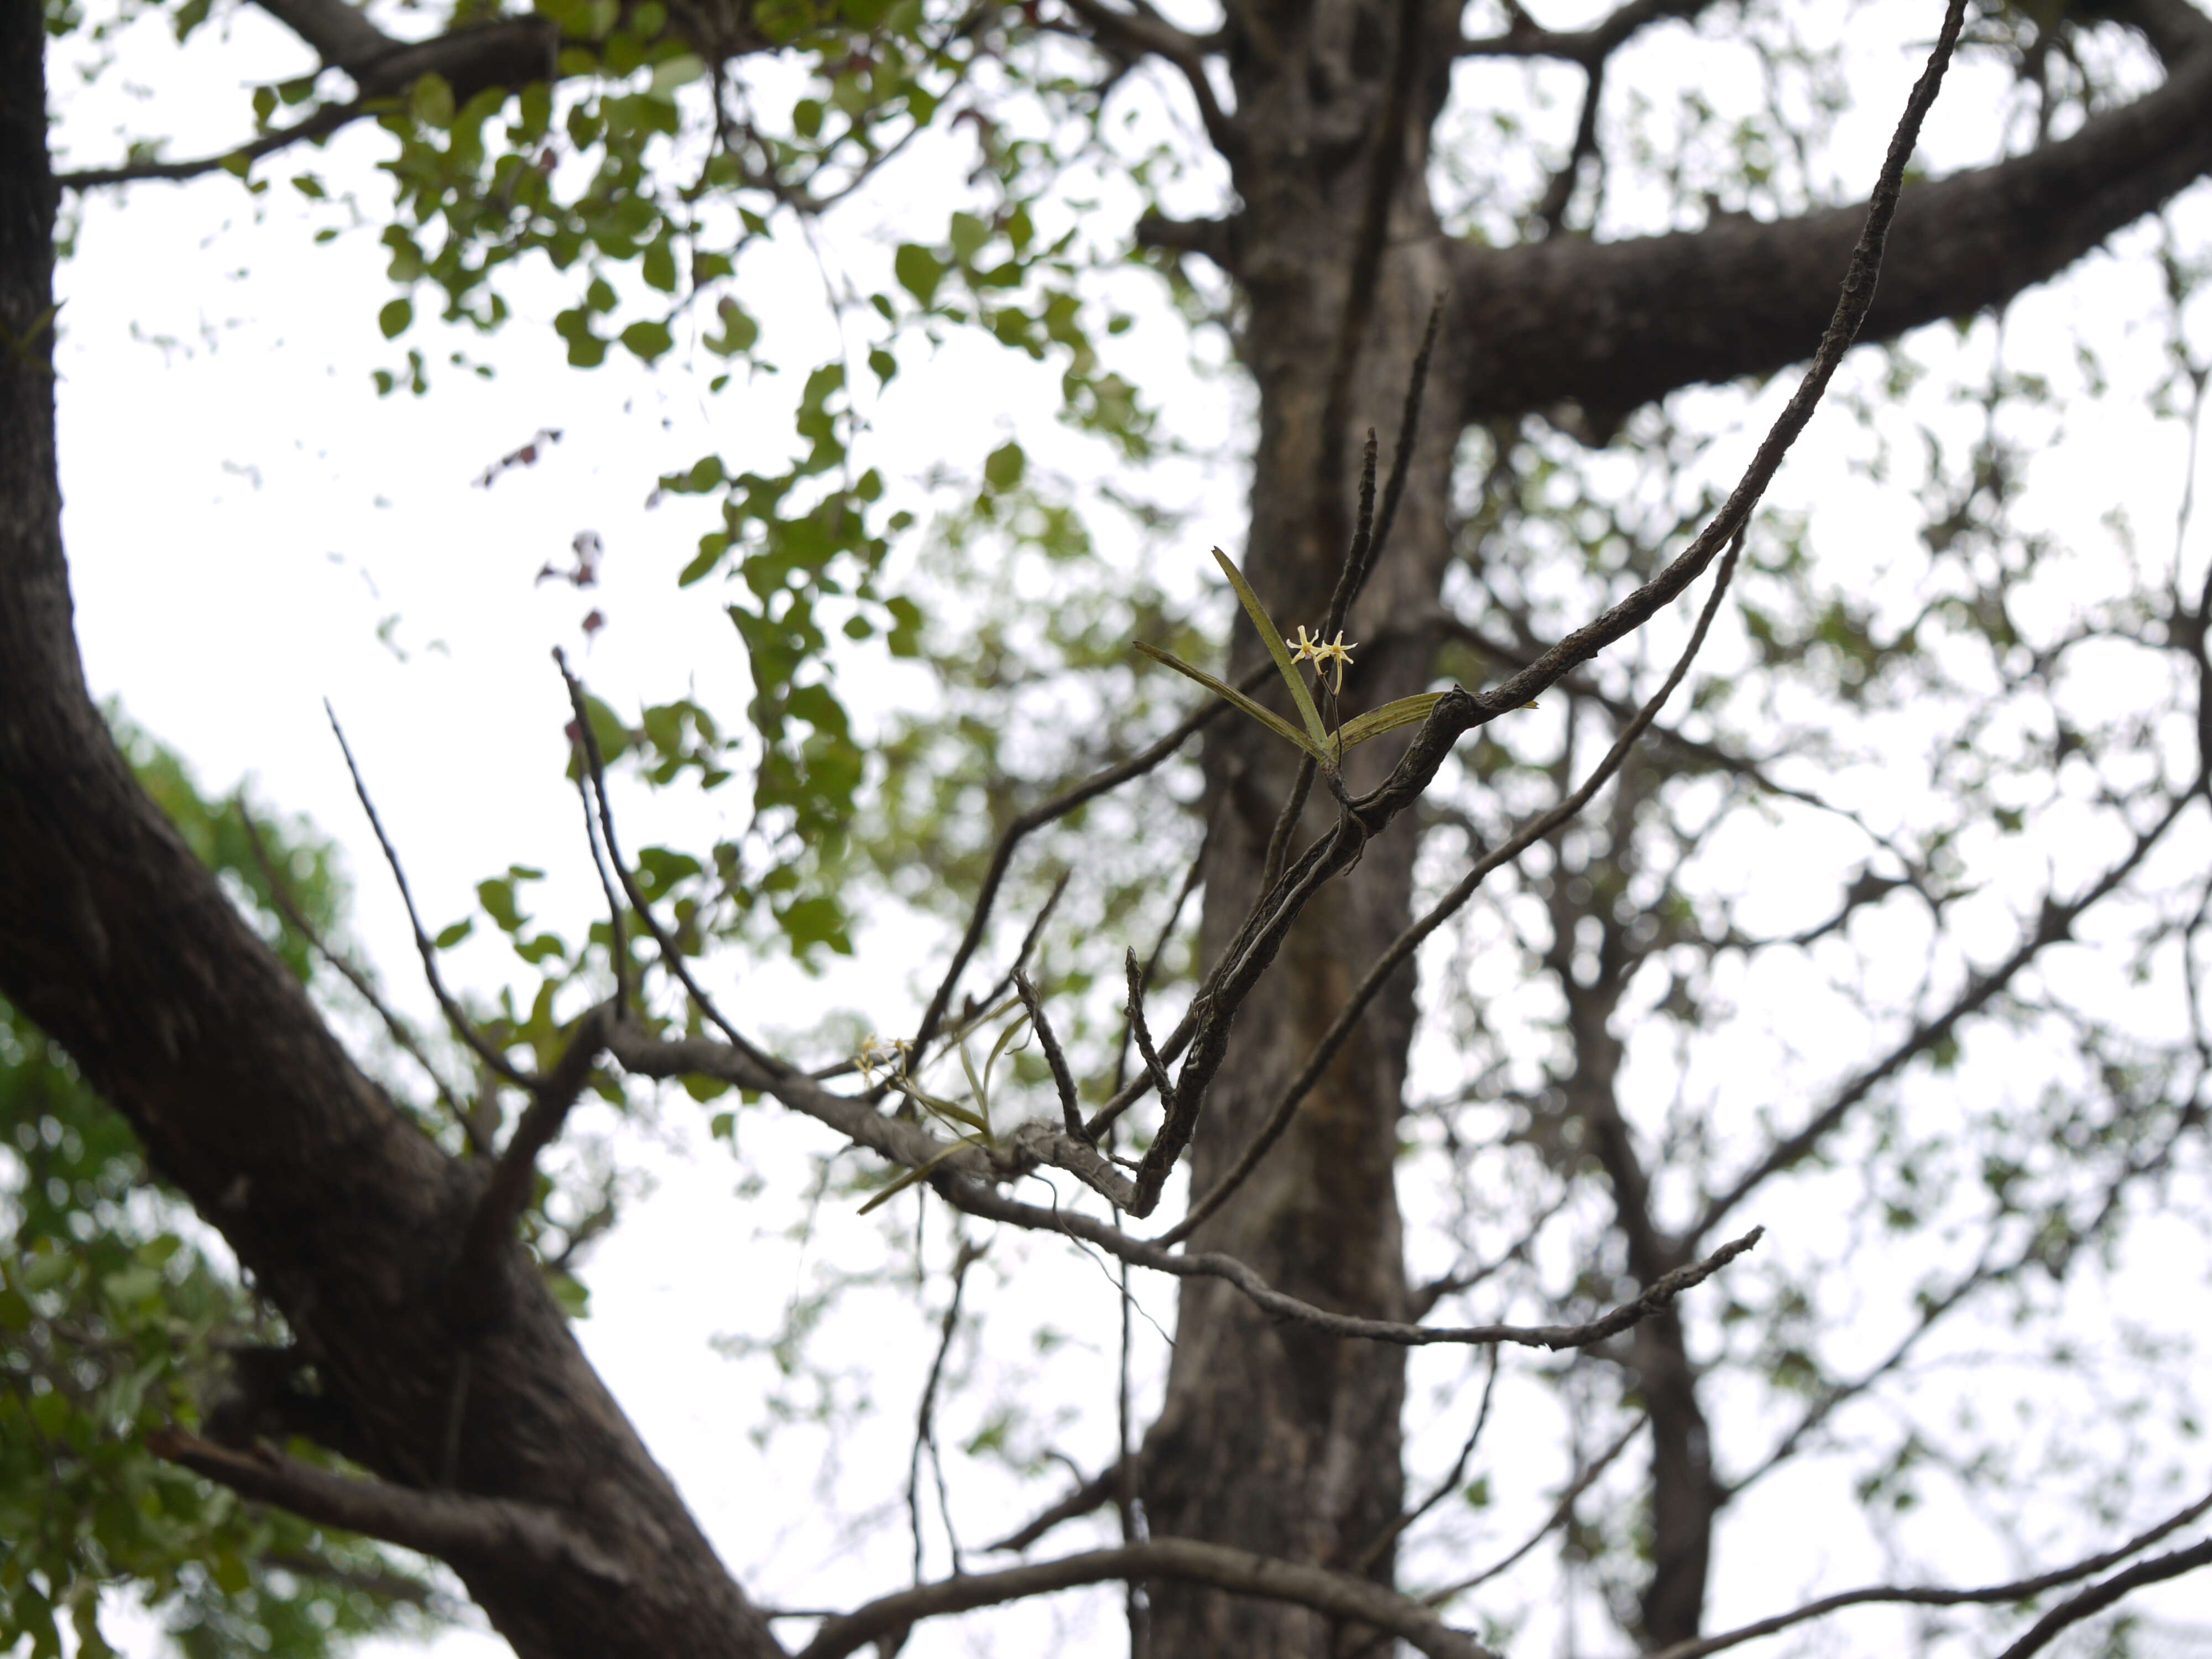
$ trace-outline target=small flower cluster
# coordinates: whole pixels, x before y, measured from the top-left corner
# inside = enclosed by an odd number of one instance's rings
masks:
[[[895,1077],[906,1075],[911,1060],[913,1043],[904,1038],[885,1041],[872,1035],[865,1039],[854,1058],[856,1066],[870,1087],[877,1084],[879,1071]]]
[[[1332,694],[1340,694],[1344,671],[1353,663],[1351,653],[1357,647],[1346,644],[1341,629],[1333,641],[1324,641],[1317,637],[1309,638],[1307,627],[1299,625],[1296,639],[1285,637],[1285,645],[1291,648],[1292,662],[1312,661],[1319,677],[1334,665],[1335,674],[1330,686]]]

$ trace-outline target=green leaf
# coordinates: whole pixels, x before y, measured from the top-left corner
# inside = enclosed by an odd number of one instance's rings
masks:
[[[1234,688],[1166,651],[1141,641],[1134,641],[1133,648],[1189,678],[1317,760],[1328,760],[1331,757],[1315,744],[1307,735]]]
[[[860,1207],[859,1213],[865,1216],[889,1200],[892,1197],[925,1178],[940,1164],[975,1142],[963,1140],[953,1145],[893,1182]]]
[[[931,251],[916,244],[901,244],[894,257],[894,273],[898,282],[924,307],[931,305],[947,268]]]
[[[384,337],[388,339],[395,337],[410,325],[414,316],[411,300],[403,296],[387,302],[379,312],[379,325]]]
[[[467,938],[472,931],[473,918],[465,918],[445,928],[436,935],[434,943],[435,948],[441,951],[452,948]]]
[[[1218,547],[1212,550],[1213,556],[1231,582],[1267,647],[1289,689],[1312,742],[1309,747],[1316,757],[1333,763],[1333,748],[1328,733],[1291,656],[1285,636],[1236,566]]]
[[[1025,470],[1025,456],[1020,444],[1010,441],[995,450],[987,458],[984,467],[985,479],[994,489],[1003,491],[1012,488],[1019,483]]]
[[[671,332],[664,323],[639,320],[623,330],[620,337],[623,345],[641,360],[650,364],[670,349],[673,343]]]
[[[1382,733],[1425,720],[1445,693],[1423,693],[1395,701],[1342,724],[1335,736],[1341,749],[1347,750]]]
[[[963,212],[955,212],[950,222],[950,240],[956,255],[963,264],[970,262],[988,240],[991,229],[988,222],[976,216]]]

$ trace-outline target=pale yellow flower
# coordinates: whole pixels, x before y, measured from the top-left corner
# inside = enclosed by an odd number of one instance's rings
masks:
[[[1333,694],[1340,694],[1344,669],[1352,665],[1352,651],[1357,648],[1356,644],[1347,644],[1340,629],[1333,641],[1324,641],[1317,637],[1310,638],[1306,626],[1299,625],[1296,639],[1285,638],[1285,645],[1291,648],[1293,662],[1312,661],[1319,677],[1333,666],[1335,673],[1329,687]]]

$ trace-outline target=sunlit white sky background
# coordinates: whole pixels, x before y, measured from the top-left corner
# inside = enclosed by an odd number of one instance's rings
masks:
[[[63,269],[62,459],[79,635],[93,687],[191,760],[211,790],[247,782],[264,805],[304,815],[347,848],[358,938],[401,1003],[428,1022],[404,923],[323,717],[325,696],[342,716],[433,927],[468,913],[475,882],[516,861],[550,872],[535,908],[574,936],[598,905],[563,766],[565,706],[548,649],[566,644],[598,692],[622,709],[688,693],[734,714],[749,692],[741,650],[717,606],[673,585],[708,514],[695,501],[645,508],[653,476],[713,448],[737,459],[786,453],[795,375],[708,400],[702,386],[720,363],[681,348],[654,374],[617,354],[597,373],[568,370],[544,324],[567,298],[550,283],[489,355],[501,372],[488,382],[448,369],[427,399],[374,397],[368,370],[394,359],[374,320],[389,292],[372,224],[318,248],[312,231],[337,221],[286,190],[280,161],[269,194],[252,201],[226,176],[89,202],[77,256]],[[903,1583],[911,1568],[898,1498],[916,1395],[943,1291],[871,1292],[829,1348],[879,1411],[835,1443],[801,1425],[763,1441],[766,1363],[718,1356],[712,1339],[772,1335],[821,1262],[865,1262],[875,1224],[832,1215],[808,1257],[785,1236],[802,1195],[782,1187],[740,1196],[736,1167],[679,1095],[650,1124],[615,1133],[622,1159],[647,1186],[584,1273],[593,1298],[581,1340],[752,1595],[771,1606],[849,1606]],[[174,155],[217,149],[246,130],[248,88],[308,66],[299,44],[249,6],[222,10],[210,40],[179,54],[157,18],[125,35],[118,66],[88,90],[54,74],[64,167],[118,154],[123,134],[170,133]],[[969,468],[1008,433],[1072,477],[1101,475],[1110,458],[1054,428],[1051,377],[999,350],[958,341],[908,369],[872,410],[868,457],[897,484],[942,461]],[[951,1439],[984,1419],[993,1387],[1086,1405],[1062,1444],[1089,1469],[1106,1457],[1115,1290],[1093,1261],[1030,1240],[998,1249],[975,1287],[1012,1332],[1048,1322],[1077,1338],[1027,1378],[1008,1371],[952,1411]],[[1191,512],[1187,550],[1241,544],[1243,397],[1233,378],[1198,373],[1154,289],[1132,277],[1126,297],[1145,319],[1116,350],[1186,437],[1221,462],[1166,468],[1148,487]],[[1732,1513],[1713,1601],[1717,1625],[1775,1610],[1802,1588],[1885,1576],[1863,1544],[1806,1540],[1824,1504],[1849,1501],[1846,1480],[1814,1468]],[[2039,481],[2036,511],[2081,538],[2120,501],[2153,546],[2170,539],[2184,472],[2179,427],[2143,418],[2072,431]],[[843,1005],[883,1031],[911,1026],[918,978],[944,942],[891,917],[867,931],[858,963],[812,980],[784,968],[718,974],[757,1028],[799,1027]],[[928,145],[836,219],[830,258],[874,282],[896,239],[939,234],[965,163],[956,150]],[[1815,541],[1838,554],[1911,546],[1911,507],[1844,471],[1835,414],[1815,424],[1776,496],[1820,507]],[[1118,1651],[1114,1595],[1102,1591],[916,1635],[916,1656],[971,1652],[989,1629],[1000,1653]],[[2014,308],[2014,343],[2142,314],[2154,283],[2137,230],[2056,289]],[[1854,68],[1862,106],[1838,137],[1863,186],[1912,70],[1936,8],[1871,13]],[[833,346],[815,259],[793,240],[746,269],[744,292],[785,362],[802,368]],[[2147,1228],[2111,1292],[2203,1324],[2203,1245],[2192,1230]],[[1408,1419],[1422,1470],[1441,1469],[1465,1425],[1467,1358],[1422,1352]],[[1542,1432],[1494,1441],[1492,1482],[1524,1498],[1498,1524],[1503,1547],[1547,1504],[1560,1468]],[[1979,158],[2002,81],[1987,67],[1956,75],[1923,153]],[[1004,1530],[1035,1504],[986,1466],[958,1472],[968,1542]],[[796,1180],[827,1133],[762,1109],[744,1121],[749,1152]],[[1670,84],[1710,48],[1667,29],[1616,66],[1613,86]],[[735,788],[714,801],[624,801],[631,843],[744,809]],[[605,538],[604,585],[589,596],[532,579],[584,529]],[[326,179],[377,198],[380,135],[356,130],[319,161]],[[863,656],[848,670],[848,699],[864,716],[925,692]],[[546,427],[564,434],[538,465],[472,488],[485,467]],[[465,1629],[439,1638],[441,1656],[506,1652],[492,1637]],[[1711,393],[1713,409],[1761,424],[1784,387],[1753,401]],[[2122,370],[2148,380],[2157,365],[2106,327]],[[1987,1556],[1940,1563],[1954,1583],[2012,1565]],[[1172,1329],[1170,1289],[1139,1281],[1146,1312]],[[464,950],[453,972],[483,989],[497,964]],[[1139,1322],[1139,1373],[1158,1375],[1162,1343]],[[1539,1615],[1519,1651],[1549,1651],[1561,1636]],[[2202,240],[2212,204],[2201,187],[2180,213]],[[1521,70],[1467,76],[1517,99]],[[595,605],[610,623],[586,651],[577,623]],[[1565,27],[1600,7],[1550,5],[1543,20]],[[1723,444],[1718,467],[1740,465],[1747,436]],[[2176,1588],[2160,1604],[2185,1617],[2191,1598]],[[1571,98],[1547,118],[1570,130]]]

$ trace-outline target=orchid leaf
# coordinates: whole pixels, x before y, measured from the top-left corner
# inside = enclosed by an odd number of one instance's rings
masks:
[[[1185,675],[1296,746],[1320,761],[1333,761],[1333,754],[1315,744],[1306,734],[1233,687],[1166,651],[1141,641],[1134,641],[1134,649]]]
[[[1394,701],[1344,723],[1336,735],[1340,744],[1346,750],[1388,732],[1425,720],[1445,693],[1423,693]]]
[[[1325,763],[1333,763],[1336,750],[1291,657],[1283,633],[1233,562],[1217,547],[1212,551],[1260,633],[1288,687],[1311,740],[1310,751]]]
[[[925,1179],[943,1163],[960,1152],[981,1145],[980,1141],[963,1138],[920,1165],[904,1173],[862,1206],[857,1213],[866,1215],[905,1189]]]

